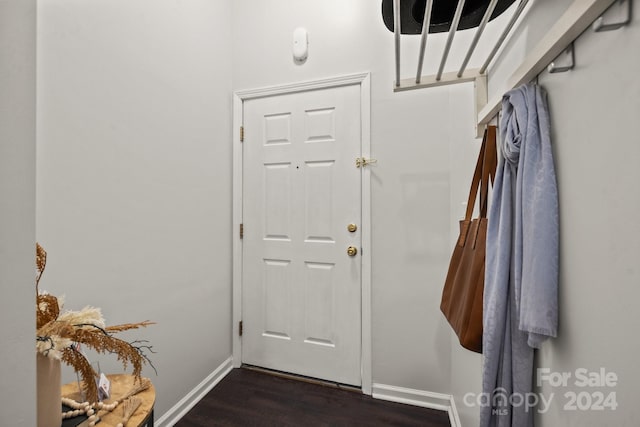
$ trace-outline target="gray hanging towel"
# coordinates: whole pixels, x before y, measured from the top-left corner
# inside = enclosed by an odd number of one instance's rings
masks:
[[[557,332],[558,246],[559,234],[557,185],[551,147],[549,115],[545,93],[538,85],[528,84],[511,90],[503,97],[500,130],[500,150],[502,154],[496,175],[487,233],[483,328],[483,396],[489,397],[481,408],[481,427],[528,427],[533,425],[533,409],[525,399],[532,393],[533,353],[547,337],[555,337]]]

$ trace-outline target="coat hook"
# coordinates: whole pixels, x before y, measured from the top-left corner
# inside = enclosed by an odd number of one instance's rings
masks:
[[[614,3],[618,6],[613,6],[613,5],[598,18],[593,23],[592,27],[595,32],[599,32],[616,30],[628,24],[631,20],[631,0],[619,0]],[[615,8],[617,10],[617,14],[620,18],[619,22],[604,23],[604,15],[608,13]]]
[[[560,57],[560,56],[548,65],[547,69],[549,73],[559,73],[568,71],[574,68],[575,63],[574,58],[574,47],[572,42],[567,49],[566,49],[562,55],[566,58],[569,58],[564,60],[569,62],[565,65],[559,65],[557,61]]]

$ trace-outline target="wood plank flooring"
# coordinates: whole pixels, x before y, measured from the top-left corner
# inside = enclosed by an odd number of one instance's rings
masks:
[[[248,426],[256,427],[277,426],[305,427],[320,426],[403,426],[450,427],[449,420],[446,412],[375,399],[358,392],[281,377],[258,371],[242,368],[233,370],[184,417],[177,423],[175,427]]]

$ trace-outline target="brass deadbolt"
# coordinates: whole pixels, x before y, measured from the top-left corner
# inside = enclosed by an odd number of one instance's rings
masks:
[[[357,248],[353,246],[349,246],[347,249],[347,253],[350,257],[354,257],[358,252]]]
[[[352,223],[350,224],[349,224],[347,228],[349,232],[353,232],[357,231],[358,228],[356,224]]]

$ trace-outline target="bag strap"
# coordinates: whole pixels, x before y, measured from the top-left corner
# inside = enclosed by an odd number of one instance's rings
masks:
[[[485,219],[487,215],[489,180],[493,184],[495,177],[497,163],[496,142],[496,126],[487,126],[484,133],[483,139],[475,169],[469,194],[465,216],[465,220],[470,220],[475,206],[478,190],[480,190],[480,216]]]
[[[497,163],[496,132],[496,126],[487,126],[486,133],[486,145],[484,153],[480,191],[480,218],[487,218],[489,186],[489,181],[493,184],[495,178]]]
[[[474,173],[470,190],[468,198],[467,207],[465,215],[465,220],[469,221],[471,218],[475,204],[476,196],[480,185],[480,181],[482,176],[482,172],[484,160],[484,156],[486,145],[487,134],[487,130],[485,130],[484,136],[478,157]]]

